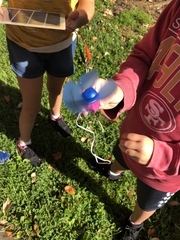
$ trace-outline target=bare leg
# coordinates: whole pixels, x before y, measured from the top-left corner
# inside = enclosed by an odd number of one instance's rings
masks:
[[[156,210],[151,211],[147,211],[149,212],[143,210],[139,207],[138,202],[135,207],[134,211],[131,216],[131,221],[135,224],[140,224],[146,220],[154,214]]]
[[[51,115],[49,118],[49,121],[57,132],[60,135],[65,138],[69,137],[71,134],[71,130],[65,122],[61,116],[59,116],[62,102],[62,92],[63,84],[65,80],[65,78],[62,78],[54,77],[49,74],[48,75],[47,84],[47,88],[49,92],[49,97],[50,107],[52,115],[56,116],[58,118],[53,119]]]
[[[63,84],[65,80],[65,78],[61,78],[55,77],[49,74],[47,74],[47,88],[49,92],[49,99],[51,111],[53,115],[59,115],[62,102],[62,90]]]
[[[110,168],[110,172],[111,171],[116,174],[118,174],[122,173],[125,169],[121,166],[117,160],[114,160],[114,161],[111,166]]]
[[[41,97],[43,80],[43,76],[39,76],[41,77],[30,79],[17,77],[19,84],[20,90],[22,95],[23,105],[19,120],[20,137],[22,141],[27,142],[30,140],[31,136],[32,128],[33,128],[35,119],[40,109],[41,105]]]
[[[138,202],[135,207],[134,211],[131,216],[131,221],[136,224],[140,224],[146,220],[155,213],[156,210],[152,211],[145,211],[140,208],[138,204]],[[118,174],[122,173],[125,169],[121,166],[117,160],[115,160],[111,166],[110,170],[114,173]]]

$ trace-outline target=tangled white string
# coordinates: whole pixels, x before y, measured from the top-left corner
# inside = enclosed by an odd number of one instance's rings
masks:
[[[80,128],[92,134],[93,136],[93,140],[91,144],[91,153],[95,158],[97,163],[100,164],[111,164],[111,161],[110,161],[106,159],[104,159],[96,155],[93,151],[94,146],[95,142],[95,133],[93,131],[86,127],[86,128],[79,124],[78,122],[80,118],[82,113],[79,113],[76,120],[76,125]],[[104,131],[104,129],[100,121],[96,118],[96,119],[101,127],[102,131],[103,133]],[[101,162],[97,161],[99,160],[103,161]]]

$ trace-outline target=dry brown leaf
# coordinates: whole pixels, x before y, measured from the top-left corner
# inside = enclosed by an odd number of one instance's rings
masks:
[[[156,231],[156,230],[155,226],[154,228],[149,228],[147,234],[149,235],[147,236],[152,236]]]
[[[154,237],[156,238],[151,238],[151,240],[159,240],[161,239]]]
[[[91,144],[93,140],[90,138],[89,138],[86,140],[88,141],[86,142]]]
[[[6,102],[9,102],[10,100],[10,96],[6,95],[4,95],[4,98]]]
[[[17,108],[22,108],[23,104],[23,102],[20,102],[17,106]]]
[[[64,186],[66,187],[64,188],[67,193],[71,195],[75,195],[76,191],[74,187],[72,186],[66,185],[68,186]]]
[[[178,201],[170,201],[169,200],[168,205],[173,206],[179,206],[180,204]]]
[[[113,120],[116,122],[120,122],[120,118],[117,118]]]
[[[104,55],[105,56],[110,55],[110,53],[109,52],[105,52]]]
[[[35,222],[33,226],[34,231],[35,231],[37,236],[41,235],[40,234],[40,232],[39,227],[37,222]]]
[[[12,204],[11,205],[11,201],[9,197],[5,200],[7,201],[3,203],[3,208],[2,209],[5,216],[6,213],[10,208]]]
[[[34,183],[36,182],[36,173],[34,171],[31,175],[31,182]]]
[[[0,225],[2,226],[6,226],[7,222],[6,220],[0,220]]]
[[[98,38],[95,36],[93,36],[92,39],[94,41],[96,41]]]
[[[13,234],[13,232],[11,231],[5,231],[5,233],[7,237],[11,237]]]
[[[81,140],[81,142],[86,142],[87,138],[86,137],[82,137]]]
[[[108,15],[113,16],[113,13],[111,9],[106,9],[103,15],[105,16]]]
[[[53,168],[53,166],[49,165],[48,166],[48,167],[51,171]]]
[[[59,152],[54,153],[52,154],[54,159],[57,160],[61,159],[62,158],[62,154]]]
[[[111,160],[112,158],[112,156],[110,154],[107,158],[107,160]]]

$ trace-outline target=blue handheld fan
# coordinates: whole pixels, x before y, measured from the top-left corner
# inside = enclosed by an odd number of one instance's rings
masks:
[[[99,77],[97,72],[93,70],[81,76],[78,83],[73,82],[75,81],[70,81],[65,84],[63,92],[63,101],[65,105],[68,109],[74,113],[78,114],[84,111],[91,111],[96,112],[99,108],[99,100],[101,100],[107,97],[114,92],[117,86],[115,82],[111,79],[108,79],[106,84],[101,88],[99,92],[96,91],[93,87],[94,84],[97,78]]]

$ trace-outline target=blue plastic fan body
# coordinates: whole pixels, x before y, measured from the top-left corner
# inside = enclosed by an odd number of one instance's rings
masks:
[[[103,99],[107,97],[114,92],[117,86],[115,82],[111,79],[108,79],[106,84],[101,88],[99,92],[96,91],[93,87],[94,84],[96,80],[99,77],[97,72],[93,70],[81,76],[78,83],[76,83],[72,80],[66,83],[64,87],[63,94],[63,101],[65,105],[68,109],[74,113],[80,113],[84,111],[97,111],[99,107],[98,102]]]
[[[90,87],[91,88],[86,89],[82,94],[83,99],[89,104],[95,102],[97,100],[98,100],[99,95],[94,88]]]

